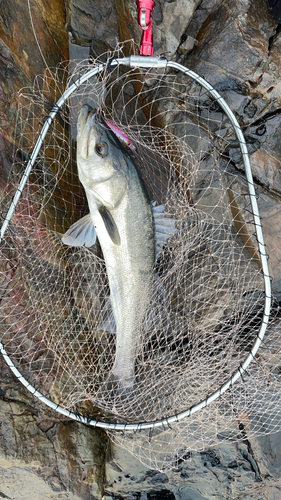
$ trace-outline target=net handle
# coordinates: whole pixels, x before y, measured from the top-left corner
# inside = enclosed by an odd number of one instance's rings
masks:
[[[151,429],[173,423],[188,417],[209,405],[227,391],[246,371],[256,354],[263,340],[269,320],[271,301],[271,286],[266,252],[257,202],[247,147],[243,133],[233,113],[228,106],[226,102],[212,86],[201,77],[191,70],[175,62],[155,57],[129,56],[131,57],[111,59],[111,66],[124,65],[134,68],[146,69],[153,68],[172,68],[189,76],[206,89],[219,104],[230,120],[233,126],[240,145],[246,175],[257,238],[265,285],[265,303],[263,316],[260,328],[251,351],[235,373],[219,389],[199,403],[185,411],[167,418],[155,421],[136,424],[124,424],[106,423],[79,415],[69,411],[49,399],[38,391],[23,377],[10,358],[0,341],[0,351],[6,363],[21,383],[35,396],[46,405],[69,418],[92,426],[110,430],[134,430]],[[103,63],[81,76],[68,88],[57,102],[46,119],[15,195],[0,231],[0,243],[4,235],[24,188],[48,130],[52,123],[55,116],[72,93],[79,88],[81,84],[102,71],[107,63]]]

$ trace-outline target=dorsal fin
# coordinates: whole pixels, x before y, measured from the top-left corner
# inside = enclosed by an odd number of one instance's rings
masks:
[[[155,227],[155,251],[156,255],[161,251],[163,247],[167,242],[168,239],[173,236],[176,231],[176,225],[175,227],[176,222],[173,218],[172,215],[164,212],[165,205],[161,205],[157,206],[155,202],[151,203],[153,216]]]

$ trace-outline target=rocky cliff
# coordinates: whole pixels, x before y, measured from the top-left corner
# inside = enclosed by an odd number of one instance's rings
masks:
[[[245,434],[238,443],[225,443],[201,452],[188,453],[186,457],[172,472],[166,473],[147,469],[122,449],[111,443],[105,432],[75,423],[52,412],[31,397],[14,377],[1,358],[0,393],[0,497],[11,499],[84,499],[195,500],[238,499],[281,499],[280,464],[280,433],[261,437],[250,442]],[[257,190],[274,291],[277,298],[281,297],[281,178],[280,174],[281,156],[280,126],[281,120],[281,31],[266,0],[157,0],[153,16],[155,48],[156,55],[165,54],[167,58],[180,62],[206,78],[221,94],[234,112],[244,132],[249,147],[252,169]],[[30,86],[35,76],[42,73],[47,65],[53,67],[74,53],[76,57],[98,56],[106,50],[114,48],[117,41],[133,38],[139,43],[141,34],[136,19],[135,0],[112,0],[105,2],[98,0],[69,0],[66,6],[63,0],[33,0],[25,1],[1,2],[0,23],[0,167],[1,189],[4,189],[13,160],[14,133],[17,107],[17,93],[20,88]],[[244,175],[239,147],[234,144],[230,152],[234,167]],[[276,421],[276,430],[281,425]]]

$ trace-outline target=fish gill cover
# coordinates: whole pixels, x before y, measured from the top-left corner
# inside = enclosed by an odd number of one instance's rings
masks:
[[[273,323],[245,375],[209,406],[171,426],[164,421],[197,405],[219,390],[243,364],[259,334],[264,309],[265,289],[247,182],[242,169],[242,158],[233,124],[216,99],[192,78],[172,70],[135,69],[107,64],[99,74],[78,87],[57,113],[47,134],[1,245],[1,338],[7,354],[24,378],[45,397],[76,415],[108,423],[129,425],[163,420],[163,426],[146,434],[133,432],[112,433],[112,438],[152,468],[175,467],[175,460],[182,459],[188,449],[201,449],[219,439],[237,439],[239,425],[246,426],[249,434],[269,432],[281,427],[276,415],[280,409],[280,372],[277,359],[281,344]],[[113,291],[100,241],[92,246],[67,246],[62,237],[76,222],[89,213],[87,198],[77,170],[77,118],[83,105],[94,107],[101,119],[121,131],[117,140],[123,156],[133,163],[152,210],[162,205],[167,219],[173,221],[174,229],[157,248],[149,279],[145,281],[133,310],[120,311],[122,315],[135,314],[137,326],[134,330],[133,377],[128,387],[112,382],[118,335],[112,302]],[[1,201],[2,218],[7,211],[46,117],[66,88],[90,68],[78,63],[69,77],[67,64],[36,79],[33,89],[24,89],[20,95],[15,160],[9,182],[9,189]],[[144,222],[139,215],[136,199],[135,229],[140,247],[145,236]],[[98,66],[100,61],[92,60],[91,67]],[[235,165],[230,153],[237,152]],[[122,134],[129,142],[122,143]]]

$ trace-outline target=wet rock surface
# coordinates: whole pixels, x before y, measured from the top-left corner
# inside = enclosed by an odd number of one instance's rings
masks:
[[[111,0],[105,3],[101,1],[90,2],[87,0],[73,0],[68,3],[68,29],[71,33],[73,37],[73,43],[77,43],[78,45],[91,46],[93,40],[99,40],[112,47],[115,45],[118,32],[117,14],[114,0]]]
[[[105,467],[106,437],[105,433],[63,418],[48,409],[23,390],[22,386],[17,382],[1,357],[0,366],[1,374],[0,397],[0,497],[7,498],[39,498],[39,491],[48,498],[90,499],[101,498],[105,479]]]
[[[107,483],[104,498],[109,500],[117,498],[129,500],[137,499],[146,500],[150,498],[185,500],[220,500],[231,499],[256,500],[279,499],[281,490],[279,453],[280,439],[280,434],[272,435],[256,439],[250,442],[246,439],[237,443],[223,442],[218,446],[199,452],[188,452],[185,461],[181,461],[173,471],[161,474],[157,471],[148,471],[139,462],[134,460],[128,453],[117,446],[114,449],[114,458],[107,466]],[[152,478],[159,479],[159,484],[152,484]]]
[[[280,463],[280,433],[261,437],[250,442],[225,443],[203,452],[194,452],[172,472],[149,471],[127,452],[112,444],[111,457],[106,459],[108,445],[105,433],[61,418],[36,402],[16,380],[1,358],[0,369],[0,497],[18,499],[78,499],[201,500],[234,499],[272,500],[281,498]],[[245,134],[249,148],[254,178],[258,188],[259,205],[263,223],[274,293],[281,297],[281,178],[280,174],[281,158],[281,33],[266,0],[243,0],[237,1],[207,0],[173,1],[157,0],[153,17],[156,55],[163,54],[189,67],[207,79],[221,94],[234,112]],[[89,47],[93,56],[114,48],[116,40],[132,38],[139,42],[141,33],[136,20],[135,1],[70,0],[65,12],[65,2],[58,0],[48,2],[30,1],[31,17],[26,3],[19,0],[12,3],[2,1],[0,17],[0,164],[1,190],[5,185],[13,158],[13,134],[17,109],[16,94],[21,87],[31,84],[35,75],[43,73],[46,63],[52,67],[61,60],[68,59],[68,31],[71,35],[73,43]],[[234,140],[228,151],[233,167],[244,178],[240,150]],[[32,27],[32,21],[37,38],[37,44]]]

